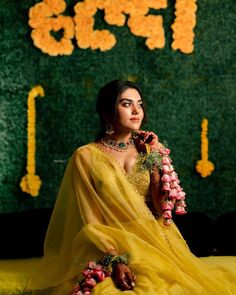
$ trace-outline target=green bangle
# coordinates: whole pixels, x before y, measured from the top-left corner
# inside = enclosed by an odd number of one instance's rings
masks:
[[[104,266],[108,268],[112,268],[115,264],[120,263],[122,263],[126,265],[128,264],[128,260],[129,256],[127,253],[120,255],[118,255],[114,256],[108,253],[103,256],[103,257],[100,261],[100,263]]]
[[[114,256],[108,253],[106,254],[105,254],[101,260],[100,259],[100,263],[104,266],[108,268],[111,264],[112,260],[112,259]]]
[[[126,253],[121,255],[115,256],[113,257],[111,261],[111,266],[113,267],[115,264],[122,263],[126,265],[128,264],[128,254]]]

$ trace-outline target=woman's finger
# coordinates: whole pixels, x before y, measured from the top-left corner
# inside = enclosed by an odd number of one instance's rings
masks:
[[[123,282],[119,284],[120,288],[123,290],[131,290],[132,288],[126,280],[123,281]]]
[[[126,274],[127,280],[129,284],[129,285],[132,289],[135,285],[133,276],[131,272],[129,270]]]

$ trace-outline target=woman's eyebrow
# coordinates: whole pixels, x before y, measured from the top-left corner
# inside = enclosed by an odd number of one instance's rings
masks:
[[[123,98],[118,101],[120,102],[124,101],[133,102],[133,101],[132,99],[124,98]],[[140,100],[139,98],[138,102],[142,102],[141,98]]]

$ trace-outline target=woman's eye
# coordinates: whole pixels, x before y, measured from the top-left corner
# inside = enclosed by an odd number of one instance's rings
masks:
[[[124,103],[123,106],[126,107],[130,106],[132,104],[130,103]]]

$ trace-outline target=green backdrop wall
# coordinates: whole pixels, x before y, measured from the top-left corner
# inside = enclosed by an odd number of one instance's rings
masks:
[[[223,213],[236,210],[235,140],[236,74],[236,26],[236,4],[234,0],[198,0],[197,23],[195,30],[195,51],[188,55],[171,50],[172,36],[170,26],[174,18],[174,1],[168,1],[168,9],[151,12],[163,15],[166,38],[166,45],[164,49],[150,51],[145,45],[145,40],[130,34],[128,27],[108,26],[103,20],[102,11],[96,14],[96,28],[108,28],[117,36],[117,44],[112,50],[105,52],[78,49],[77,45],[72,55],[68,56],[51,57],[43,53],[33,45],[28,24],[28,11],[37,1],[30,0],[18,1],[1,0],[0,19],[1,23],[0,34],[0,163],[0,212],[10,212],[41,208],[51,208],[54,204],[56,195],[65,167],[65,162],[76,148],[94,139],[97,129],[98,120],[95,114],[95,101],[97,90],[107,82],[116,78],[135,79],[142,88],[149,106],[148,113],[148,122],[144,129],[156,131],[161,141],[166,140],[171,148],[175,166],[187,194],[188,210],[204,212],[213,217]],[[36,99],[37,117],[37,165],[36,170],[43,183],[38,197],[34,198],[22,192],[19,185],[22,176],[26,175],[27,135],[27,95],[30,89],[39,84],[45,89],[45,97]],[[204,179],[195,171],[195,164],[200,158],[200,145],[201,121],[205,116],[209,121],[209,158],[215,165],[215,170],[211,176]],[[66,1],[70,15],[74,14],[73,7],[78,1]]]

